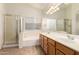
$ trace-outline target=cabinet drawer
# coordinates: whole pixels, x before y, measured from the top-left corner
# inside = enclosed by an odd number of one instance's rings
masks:
[[[75,52],[75,55],[79,55],[79,52]]]
[[[48,52],[47,50],[48,54],[49,55],[55,55],[55,48],[52,44],[48,43],[48,48],[47,46],[48,50],[47,48]]]
[[[56,49],[56,55],[63,55],[65,54],[60,51]]]
[[[43,43],[43,45],[44,47],[43,46],[45,54],[47,54],[47,37],[44,36]]]
[[[55,41],[49,38],[48,39],[48,43],[50,43],[55,46]]]
[[[69,55],[73,55],[74,53],[74,51],[73,50],[69,48],[64,46],[64,45],[61,44],[56,42],[56,48],[64,53],[64,54]]]
[[[48,46],[47,45],[47,37],[44,37],[44,38],[43,42],[44,40],[44,45]]]

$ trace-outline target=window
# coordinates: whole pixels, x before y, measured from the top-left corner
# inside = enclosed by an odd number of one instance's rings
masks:
[[[39,20],[39,19],[34,18],[30,17],[28,18],[26,18],[25,21],[25,30],[39,30],[41,28],[41,24]]]

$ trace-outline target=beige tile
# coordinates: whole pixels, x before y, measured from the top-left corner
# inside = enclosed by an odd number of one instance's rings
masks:
[[[5,48],[0,50],[0,55],[43,55],[44,54],[40,46],[36,46],[32,47],[20,48],[15,47],[13,48]]]

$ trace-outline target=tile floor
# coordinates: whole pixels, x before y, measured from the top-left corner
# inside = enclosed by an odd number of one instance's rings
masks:
[[[0,50],[0,55],[44,55],[44,54],[40,46],[36,46],[32,47],[22,48],[15,47],[11,48],[4,48]]]

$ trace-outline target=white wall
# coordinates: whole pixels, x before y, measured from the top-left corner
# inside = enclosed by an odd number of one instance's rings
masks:
[[[40,18],[41,16],[41,11],[30,6],[26,4],[19,4],[13,3],[15,4],[5,4],[5,6],[6,10],[5,10],[7,14],[12,14],[24,16],[29,17],[36,17]]]
[[[72,15],[71,17],[72,13],[72,5],[68,5],[65,9],[65,19],[72,19]]]
[[[3,17],[4,5],[2,4],[0,4],[0,48],[1,50],[4,38],[4,15]]]
[[[0,3],[0,15],[3,15],[5,12],[5,8],[4,4]]]
[[[77,14],[76,17],[76,34],[78,34],[79,36],[79,14]]]
[[[4,18],[1,14],[0,16],[0,50],[1,48],[3,43],[4,37],[4,26],[3,28],[4,24],[4,19],[2,18]]]
[[[73,34],[76,34],[76,16],[79,10],[79,3],[75,3],[77,4],[72,4],[72,28]]]

